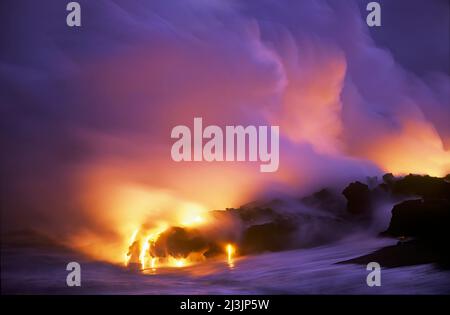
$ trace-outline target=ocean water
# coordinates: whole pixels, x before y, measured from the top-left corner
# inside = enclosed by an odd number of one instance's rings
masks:
[[[70,251],[46,248],[2,248],[1,265],[1,288],[3,294],[166,294],[450,294],[450,271],[441,270],[430,264],[393,268],[381,268],[381,287],[367,287],[366,278],[369,273],[364,265],[335,263],[369,253],[382,247],[394,244],[396,240],[352,237],[330,245],[312,248],[242,257],[234,259],[232,267],[228,265],[225,259],[216,259],[188,267],[178,268],[161,268],[153,272],[144,273],[102,262],[94,261],[81,257]],[[81,287],[66,287],[66,264],[71,261],[78,261],[81,265]]]

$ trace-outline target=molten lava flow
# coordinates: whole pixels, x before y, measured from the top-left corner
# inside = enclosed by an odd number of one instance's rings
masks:
[[[235,247],[231,244],[227,244],[226,247],[227,258],[227,262],[230,268],[232,268],[234,267],[233,256],[235,252]]]
[[[142,269],[143,271],[146,267],[146,262],[148,254],[150,244],[149,243],[151,238],[151,234],[150,236],[145,237],[144,240],[140,253],[139,258],[140,264],[141,262]]]
[[[187,266],[188,262],[187,259],[181,258],[173,258],[175,259],[171,259],[170,262],[169,266],[178,267],[183,267]]]
[[[151,260],[151,264],[150,266],[153,271],[157,270],[156,269],[156,262],[157,258],[156,257],[152,257]]]
[[[156,269],[157,257],[150,256],[150,247],[158,238],[160,234],[164,232],[168,228],[164,225],[157,229],[150,232],[144,232],[140,229],[135,229],[132,235],[128,244],[128,251],[125,257],[125,266],[129,266],[131,262],[135,263],[139,262],[142,270],[146,269],[149,265],[151,269]],[[132,260],[133,256],[135,258]]]
[[[135,230],[132,235],[129,242],[129,248],[135,242],[137,234],[138,234],[139,230],[140,229],[135,229]],[[129,250],[125,255],[125,266],[128,266],[129,261],[131,257],[131,253]]]
[[[178,267],[183,267],[184,265],[184,261],[180,259],[181,260],[177,260],[175,266]]]
[[[153,273],[160,267],[171,267],[182,268],[203,261],[207,258],[225,251],[228,264],[232,269],[234,265],[233,259],[236,249],[234,244],[229,243],[221,250],[222,242],[215,243],[214,235],[217,225],[224,225],[224,222],[218,223],[214,216],[207,212],[206,207],[192,202],[185,202],[176,207],[173,214],[159,219],[155,217],[150,219],[137,218],[132,225],[128,225],[126,229],[133,232],[130,236],[127,235],[123,246],[126,247],[125,266],[135,270]]]
[[[202,241],[198,234],[195,234],[195,229],[191,230],[178,227],[168,227],[164,226],[159,229],[148,232],[143,229],[136,229],[130,239],[129,248],[126,258],[125,264],[131,268],[140,270],[144,272],[155,272],[157,267],[174,267],[179,268],[188,266],[206,260],[205,252],[212,249],[210,247],[194,247],[189,251],[174,251],[173,247],[167,247],[167,236],[172,237],[169,243],[174,246],[181,235],[194,244],[202,244]],[[230,268],[234,268],[234,258],[236,251],[236,246],[228,242],[224,248],[227,258],[227,263]],[[187,242],[182,242],[185,246]],[[193,233],[191,234],[183,234],[185,233]],[[211,243],[208,240],[207,244]]]
[[[159,228],[151,228],[145,227],[151,224],[147,221],[142,223],[140,228],[134,230],[127,244],[127,252],[125,256],[125,266],[136,268],[137,265],[140,270],[150,269],[155,272],[157,266],[182,267],[186,266],[194,262],[200,261],[204,259],[203,252],[191,252],[188,256],[180,258],[177,254],[170,254],[160,246],[156,246],[162,234],[168,231],[169,226],[181,226],[180,230],[195,228],[208,222],[209,218],[204,207],[200,205],[190,202],[185,202],[179,209],[178,213],[172,217],[160,222]]]

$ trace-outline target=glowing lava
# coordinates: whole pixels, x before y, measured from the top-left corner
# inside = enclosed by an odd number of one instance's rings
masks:
[[[186,264],[185,259],[175,259],[174,264],[175,267],[184,267]]]
[[[146,237],[145,236],[144,240],[139,257],[139,260],[141,264],[142,269],[143,271],[146,267],[146,262],[149,250],[150,244],[149,244],[151,237],[151,235]]]
[[[129,242],[129,246],[130,246],[135,242],[137,234],[138,234],[139,230],[140,229],[135,229],[135,230],[132,235]],[[129,252],[128,251],[125,255],[125,266],[128,266],[129,261],[131,257],[131,253]]]
[[[177,254],[160,248],[167,242],[167,234],[171,235],[172,230],[167,222],[161,222],[159,228],[146,228],[144,223],[140,228],[135,229],[129,239],[128,246],[128,250],[125,256],[125,266],[145,272],[154,273],[158,267],[168,267],[181,268],[206,260],[205,252],[209,248],[201,247],[187,253]],[[193,207],[189,207],[176,222],[184,228],[175,227],[172,229],[187,229],[192,227],[202,225],[210,221],[210,218],[204,215],[200,215],[199,211]],[[228,243],[223,250],[226,252],[228,266],[231,268],[235,267],[233,259],[236,251],[235,245]]]
[[[234,267],[233,256],[235,252],[235,247],[231,244],[227,244],[226,247],[227,258],[227,262],[230,268],[232,268]]]
[[[151,264],[150,266],[153,272],[154,271],[156,270],[156,262],[157,258],[156,257],[152,257],[151,260]]]
[[[151,232],[144,233],[140,229],[136,229],[133,233],[130,239],[128,247],[129,249],[125,257],[125,266],[129,266],[130,263],[139,263],[142,270],[144,270],[149,267],[153,270],[156,268],[157,258],[150,255],[150,247],[167,228],[167,226],[165,225]],[[131,261],[134,253],[138,259],[135,258]]]

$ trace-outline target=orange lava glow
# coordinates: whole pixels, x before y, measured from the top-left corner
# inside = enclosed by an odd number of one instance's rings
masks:
[[[227,259],[227,263],[230,268],[233,268],[234,266],[233,256],[235,253],[235,247],[231,244],[227,244],[226,247]]]
[[[259,174],[253,167],[233,164],[205,164],[200,162],[189,166],[173,163],[157,156],[149,156],[144,151],[139,159],[100,160],[80,171],[77,184],[81,212],[80,217],[87,222],[66,240],[69,245],[97,259],[123,265],[137,264],[142,269],[155,269],[161,266],[184,267],[198,260],[189,258],[181,260],[172,258],[164,260],[150,255],[149,247],[168,226],[192,227],[206,227],[211,224],[209,210],[238,206],[247,202],[268,183],[277,183],[298,188],[307,182],[308,164],[296,163],[297,169],[291,169],[288,163],[281,164],[279,171],[271,177]],[[432,125],[419,118],[404,118],[399,128],[394,131],[381,128],[367,141],[361,141],[347,152],[347,157],[362,158],[378,166],[381,170],[399,175],[411,173],[444,176],[450,172],[450,151],[446,151],[439,135]],[[332,70],[333,75],[326,81],[316,81],[305,87],[306,91],[300,96],[293,90],[286,96],[285,103],[287,114],[275,119],[290,140],[296,143],[311,142],[318,152],[343,154],[339,139],[342,131],[340,116],[339,86],[346,68],[344,59],[326,66],[323,71]],[[232,268],[236,249],[234,245],[228,244],[225,249],[228,265]],[[290,112],[298,107],[293,105],[305,100],[323,105],[319,107],[313,106],[304,108],[299,112]],[[133,258],[129,251],[134,246],[140,253]],[[327,86],[326,93],[320,94],[322,82]],[[302,117],[309,117],[305,122]],[[322,133],[325,129],[330,132]],[[318,120],[321,124],[315,125]]]
[[[138,234],[139,230],[140,229],[135,229],[135,230],[132,235],[129,242],[130,246],[135,242],[137,234]],[[130,253],[128,251],[125,255],[125,266],[128,266],[129,261],[131,257]]]
[[[450,151],[445,150],[442,141],[436,131],[431,125],[417,121],[407,121],[401,133],[387,135],[376,142],[371,144],[366,150],[366,156],[377,163],[387,172],[391,172],[397,175],[403,175],[411,173],[418,174],[425,174],[433,176],[444,176],[450,172]]]
[[[131,263],[138,265],[140,270],[144,272],[155,272],[160,267],[180,268],[189,266],[205,259],[201,252],[196,253],[194,252],[183,258],[170,256],[166,257],[157,257],[151,256],[150,246],[157,241],[161,233],[163,233],[168,227],[163,226],[151,232],[145,232],[139,229],[135,229],[130,238],[128,245],[129,249],[126,253],[124,263],[126,267],[129,267]],[[236,252],[236,246],[228,242],[224,248],[227,264],[230,268],[234,268],[234,259]],[[134,246],[138,246],[139,255],[137,260],[131,261]]]
[[[243,179],[243,185],[257,189],[257,185],[250,185],[252,177],[242,176],[243,172],[230,166],[228,173],[217,165],[208,166],[204,169],[194,166],[196,174],[194,178],[183,168],[178,172],[169,167],[167,180],[178,179],[173,183],[168,183],[163,189],[161,184],[140,181],[129,175],[147,171],[137,171],[126,161],[104,161],[101,166],[98,162],[80,172],[77,184],[82,214],[91,225],[78,230],[66,241],[68,245],[96,259],[122,265],[140,264],[143,269],[170,264],[159,259],[154,259],[145,253],[160,233],[170,226],[189,227],[207,227],[211,220],[209,211],[215,209],[223,209],[227,206],[235,206],[247,200],[248,190],[236,190],[235,185]],[[132,258],[129,252],[132,243],[141,254]],[[155,182],[161,179],[155,175]],[[208,181],[200,179],[208,177]],[[152,167],[158,169],[158,165]]]

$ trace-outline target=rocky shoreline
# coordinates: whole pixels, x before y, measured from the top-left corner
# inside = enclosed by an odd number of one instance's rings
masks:
[[[385,267],[392,267],[428,263],[437,263],[440,267],[448,268],[449,262],[447,245],[449,240],[450,222],[450,175],[442,178],[412,174],[402,177],[395,177],[391,174],[385,174],[380,183],[376,177],[366,179],[366,183],[358,181],[350,183],[341,192],[326,188],[305,197],[294,199],[281,198],[262,202],[253,202],[240,207],[210,212],[216,222],[232,222],[234,229],[224,229],[221,233],[209,234],[195,228],[171,227],[162,234],[150,250],[152,255],[163,257],[170,255],[176,257],[185,257],[192,252],[201,252],[206,257],[212,257],[223,252],[222,243],[229,240],[238,245],[240,255],[244,255],[312,247],[333,242],[356,231],[363,231],[372,225],[379,203],[386,202],[393,204],[389,226],[386,231],[378,231],[380,237],[398,238],[399,242],[397,246],[390,246],[364,256],[342,262],[343,263],[364,263],[375,260]]]

